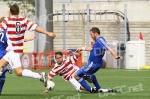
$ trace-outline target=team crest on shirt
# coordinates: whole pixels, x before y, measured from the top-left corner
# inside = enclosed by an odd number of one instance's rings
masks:
[[[21,23],[20,22],[16,22],[16,32],[18,35],[21,31]]]

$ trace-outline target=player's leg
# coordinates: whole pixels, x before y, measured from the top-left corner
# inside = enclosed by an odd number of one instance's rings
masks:
[[[89,75],[84,75],[83,78],[85,80],[89,82],[89,83],[93,83]]]
[[[2,92],[2,91],[5,81],[5,74],[1,76],[0,79],[0,96]]]
[[[6,66],[9,73],[12,74],[13,70],[11,65],[9,64]]]
[[[2,71],[3,72],[2,75],[6,73],[8,71],[7,67],[4,67]]]
[[[89,86],[86,81],[82,78],[84,76],[82,75],[86,75],[82,72],[82,68],[78,70],[74,75],[74,77],[81,85],[82,86],[88,91],[91,92],[93,91],[92,87]]]
[[[99,84],[97,79],[95,75],[93,74],[89,76],[91,77],[89,78],[93,81],[92,82],[96,88],[97,91],[100,92],[104,92],[102,93],[109,92],[111,91],[111,89],[105,89],[101,88],[100,84]],[[91,68],[92,70],[90,70],[90,72],[93,71],[91,72],[95,73],[102,67],[101,63],[99,64],[93,64]]]
[[[101,88],[100,84],[99,84],[97,79],[95,75],[93,74],[94,75],[90,75],[90,78],[92,81],[97,90],[101,89]]]
[[[27,77],[40,79],[44,84],[45,88],[47,84],[46,81],[46,73],[42,72],[42,73],[31,72],[33,71],[26,69],[22,69],[21,65],[20,67],[14,68],[14,72],[15,72],[17,76],[22,76]]]
[[[85,75],[90,75],[88,76],[92,75],[100,69],[101,65],[102,64],[93,64],[93,62],[89,62],[88,65],[87,65],[83,67],[78,71],[76,73],[75,78],[78,79],[79,77],[83,77]],[[99,82],[95,82],[94,81],[94,86],[95,84],[97,88],[95,89],[100,89],[101,88],[99,84],[97,83]],[[96,76],[91,77],[93,78],[93,80],[94,80],[96,81],[97,79],[95,80],[95,78],[94,77]],[[95,92],[96,92],[96,90],[92,90]],[[86,90],[88,87],[86,88],[85,86]],[[81,83],[81,85],[82,85],[82,84]],[[88,90],[89,92],[89,89]],[[93,81],[92,81],[92,82],[93,82]]]
[[[2,73],[3,71],[2,75],[3,75],[7,72],[10,72],[8,73],[12,74],[12,69],[9,64],[3,68]]]
[[[99,84],[97,79],[95,75],[93,74],[94,75],[90,75],[90,79],[91,79],[94,85],[98,91],[99,92],[106,93],[104,92],[109,92],[109,89],[105,89],[101,88],[100,84]]]
[[[16,73],[17,76],[22,76],[27,77],[40,79],[43,83],[44,81],[44,86],[48,85],[45,83],[47,83],[46,80],[46,74],[44,72],[40,74],[40,73],[33,72],[30,70],[26,69],[22,69],[21,65],[21,61],[20,58],[21,54],[20,53],[16,53],[10,52],[8,53],[9,59],[7,57],[5,58],[9,60],[6,60],[10,62],[9,63],[12,67],[13,68],[15,73]]]
[[[73,76],[69,81],[70,81],[70,83],[74,86],[77,91],[81,92],[81,90],[87,90],[82,86],[81,85]]]
[[[1,59],[0,60],[0,77],[3,73],[3,68],[9,63],[3,58]]]

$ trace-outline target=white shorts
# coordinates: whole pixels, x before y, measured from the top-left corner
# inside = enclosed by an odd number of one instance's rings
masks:
[[[15,53],[11,51],[10,51],[6,53],[3,58],[7,61],[8,61],[10,65],[11,65],[13,69],[20,67],[21,67],[21,62],[20,58],[22,54],[20,53]]]

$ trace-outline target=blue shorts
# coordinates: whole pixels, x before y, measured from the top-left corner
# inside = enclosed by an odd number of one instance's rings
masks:
[[[101,68],[103,63],[97,63],[89,62],[88,64],[81,68],[76,72],[79,77],[82,77],[84,75],[91,75],[95,73]]]

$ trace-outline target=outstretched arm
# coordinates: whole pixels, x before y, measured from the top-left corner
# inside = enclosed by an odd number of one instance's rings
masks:
[[[53,78],[56,74],[57,76],[57,73],[53,71],[55,71],[55,69],[54,68],[56,67],[54,67],[50,72],[48,75],[47,81],[52,81]],[[44,91],[44,93],[48,93],[50,91],[46,88]]]
[[[56,36],[53,32],[49,32],[45,30],[38,26],[35,28],[35,31],[40,33],[45,34],[53,38],[57,37]]]
[[[77,51],[91,51],[92,49],[92,47],[81,47],[83,48],[78,48]]]
[[[72,52],[71,50],[66,51],[69,53],[67,54],[72,54],[76,56],[77,59],[80,55],[80,53],[79,52],[81,51]]]
[[[31,41],[37,37],[33,34],[33,35],[28,38],[24,38],[24,42]]]
[[[108,51],[113,55],[115,59],[121,59],[122,57],[121,56],[117,56],[115,52],[110,48],[108,48]]]

